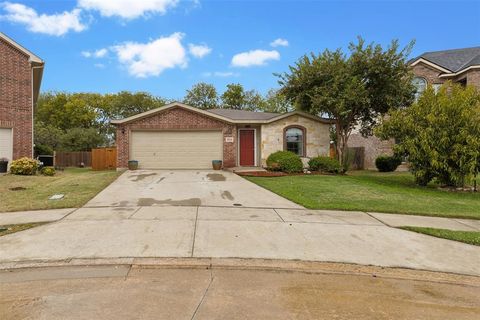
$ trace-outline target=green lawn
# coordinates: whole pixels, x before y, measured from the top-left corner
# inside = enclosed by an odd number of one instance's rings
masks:
[[[407,172],[382,173],[371,171],[353,171],[345,175],[330,176],[326,175],[308,175],[277,177],[245,177],[249,180],[284,197],[308,208],[315,209],[327,209],[350,210],[423,215],[480,219],[480,193],[454,192],[439,190],[432,184],[427,187],[420,187],[415,185],[411,174]]]
[[[6,175],[0,176],[0,212],[13,211],[32,210],[56,208],[79,207],[83,205],[117,178],[120,173],[113,170],[107,171],[93,171],[87,168],[68,168],[64,172],[58,171],[54,177],[49,177],[40,175],[32,176]],[[64,198],[60,200],[48,200],[49,197],[57,193],[65,194]],[[13,188],[25,188],[25,190],[10,190]]]
[[[419,227],[414,227],[409,226],[405,227],[401,227],[401,229],[412,231],[429,235],[436,237],[462,242],[473,245],[480,246],[480,232],[470,231],[456,231],[452,230],[431,228]]]
[[[35,223],[31,223],[12,225],[4,225],[0,226],[0,236],[2,236],[13,233],[26,230],[38,226],[45,224],[47,222],[39,222]]]

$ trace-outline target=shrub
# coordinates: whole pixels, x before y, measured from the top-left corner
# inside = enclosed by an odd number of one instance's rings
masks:
[[[39,144],[35,144],[34,149],[35,155],[53,155],[53,150],[50,146]]]
[[[10,172],[13,174],[20,175],[34,175],[36,172],[39,166],[39,162],[37,160],[26,157],[25,157],[12,161],[10,168]]]
[[[375,163],[377,169],[381,172],[392,172],[396,170],[397,168],[401,163],[401,161],[398,157],[394,156],[380,156],[376,158]]]
[[[388,118],[383,119],[381,125],[376,128],[375,133],[382,139],[396,138],[397,142],[394,147],[394,152],[408,156],[409,170],[415,175],[415,181],[422,186],[434,179],[441,184],[452,187],[463,187],[474,182],[473,178],[480,170],[480,92],[472,86],[465,87],[447,82],[436,93],[430,85],[415,103],[409,107],[390,112]]]
[[[303,172],[303,164],[299,156],[292,152],[288,151],[278,151],[269,155],[267,159],[267,166],[270,170],[286,172],[286,173]]]
[[[309,160],[308,164],[311,171],[319,171],[333,173],[339,173],[341,168],[339,161],[335,159],[329,157],[319,156],[320,157],[316,157]]]
[[[54,167],[43,167],[40,172],[42,175],[49,176],[54,176],[56,173],[56,171]]]

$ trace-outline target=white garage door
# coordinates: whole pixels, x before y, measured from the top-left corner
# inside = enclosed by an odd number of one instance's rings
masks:
[[[13,154],[12,155],[13,150],[12,137],[12,129],[0,128],[0,158],[7,158],[11,163]]]
[[[221,131],[133,131],[130,143],[131,152],[130,159],[139,161],[139,168],[150,169],[207,169],[212,168],[211,160],[223,160],[223,137]]]

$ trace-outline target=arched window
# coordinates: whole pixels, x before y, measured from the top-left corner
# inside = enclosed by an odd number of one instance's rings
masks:
[[[424,78],[420,77],[414,77],[412,81],[412,83],[415,87],[416,89],[415,96],[415,100],[419,100],[418,99],[422,94],[425,90],[427,86],[427,82]]]
[[[300,126],[289,126],[284,129],[284,150],[292,152],[302,157],[304,157],[306,153],[306,129]]]

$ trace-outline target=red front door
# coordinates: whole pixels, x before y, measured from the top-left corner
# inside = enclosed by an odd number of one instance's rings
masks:
[[[253,129],[249,130],[240,130],[240,166],[255,166],[255,140],[254,135],[255,131]]]

